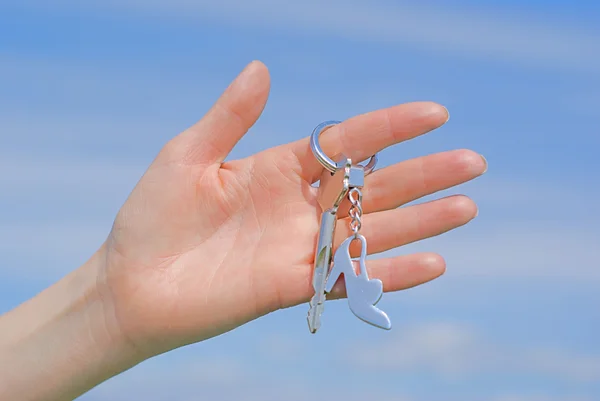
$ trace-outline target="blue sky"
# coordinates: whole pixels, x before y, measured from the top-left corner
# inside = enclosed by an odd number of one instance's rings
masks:
[[[57,1],[24,0],[0,2],[0,275],[0,312],[9,310],[84,262],[104,239],[121,204],[164,142],[201,117],[231,79],[252,59],[261,59],[272,71],[272,92],[264,115],[230,156],[239,157],[308,135],[317,123],[409,101],[434,100],[447,106],[452,117],[446,126],[431,134],[383,151],[380,161],[382,166],[412,157],[450,149],[469,148],[484,154],[491,168],[483,178],[436,196],[462,192],[479,202],[480,214],[471,224],[451,233],[388,252],[394,254],[428,250],[446,256],[447,275],[422,287],[384,296],[381,305],[395,323],[392,332],[379,331],[354,319],[343,300],[329,304],[323,330],[313,337],[305,326],[306,304],[270,315],[223,336],[152,359],[84,395],[81,400],[240,400],[292,401],[310,399],[314,392],[329,399],[423,401],[587,401],[600,399],[600,215],[597,210],[600,137],[595,119],[600,115],[600,4],[593,1],[331,1],[151,0]]]

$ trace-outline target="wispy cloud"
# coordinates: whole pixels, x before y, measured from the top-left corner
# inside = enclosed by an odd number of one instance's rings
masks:
[[[550,277],[558,279],[591,280],[600,280],[600,250],[597,246],[598,242],[598,232],[560,222],[552,222],[539,224],[532,221],[522,220],[511,222],[499,222],[495,220],[476,230],[472,229],[464,230],[390,251],[382,256],[423,251],[434,251],[443,255],[451,268],[450,274],[458,275],[518,277]]]
[[[575,380],[595,380],[599,374],[589,372],[597,367],[597,362],[578,368],[582,363],[572,361],[578,357],[562,351],[555,363],[534,351],[503,347],[488,343],[470,326],[447,323],[419,325],[399,335],[393,341],[362,344],[349,352],[345,348],[343,361],[332,359],[324,365],[313,366],[311,379],[288,366],[274,363],[271,359],[260,356],[253,358],[239,353],[232,355],[222,350],[219,357],[210,356],[199,347],[189,351],[181,350],[175,352],[175,357],[168,355],[153,359],[98,387],[82,397],[82,401],[111,399],[117,401],[135,399],[150,401],[169,399],[175,401],[191,401],[200,398],[218,401],[240,400],[257,401],[303,401],[315,394],[324,399],[341,399],[351,401],[374,399],[385,401],[431,401],[442,400],[465,401],[592,401],[591,397],[579,396],[561,397],[539,393],[534,394],[502,392],[498,395],[488,393],[477,397],[454,394],[434,395],[427,397],[400,390],[390,382],[385,386],[372,387],[373,383],[383,383],[380,378],[376,380],[382,369],[391,374],[402,371],[418,373],[424,370],[452,378],[480,373],[521,374],[533,372],[557,372],[561,379],[566,375]],[[363,382],[348,386],[326,379],[332,370],[343,375],[350,369],[356,372],[356,363],[366,368]],[[347,355],[358,355],[349,361]],[[498,363],[514,357],[514,361]],[[251,341],[246,344],[251,347],[256,344]],[[557,368],[558,363],[566,366]]]
[[[0,275],[6,278],[32,279],[47,278],[58,279],[84,262],[101,246],[110,231],[112,221],[108,220],[103,222],[89,220],[81,222],[71,221],[59,221],[11,224],[0,224],[0,252],[3,256],[3,260],[0,266]]]
[[[573,25],[559,19],[541,19],[531,16],[518,18],[501,9],[475,10],[466,8],[458,9],[436,4],[420,4],[416,2],[386,3],[367,1],[312,0],[300,2],[263,0],[249,2],[237,0],[207,1],[175,0],[171,1],[153,0],[109,0],[80,3],[73,0],[62,0],[48,5],[38,0],[28,0],[23,3],[41,7],[82,9],[110,12],[128,12],[160,18],[197,19],[216,19],[258,28],[268,27],[302,35],[328,35],[362,41],[370,41],[411,45],[448,54],[458,54],[499,61],[505,61],[551,69],[600,72],[600,31],[594,31]]]
[[[0,252],[3,256],[3,261],[0,265],[0,275],[7,277],[29,278],[33,277],[58,278],[87,260],[106,238],[109,232],[115,215],[145,170],[144,165],[107,159],[71,158],[2,153],[0,157],[0,186],[2,190],[0,205],[5,211],[12,210],[0,219]]]
[[[431,323],[418,325],[399,333],[392,339],[386,342],[353,348],[355,352],[349,353],[352,362],[374,369],[383,369],[401,372],[405,371],[434,373],[448,380],[453,380],[487,374],[518,375],[538,376],[572,382],[589,382],[594,383],[600,380],[600,356],[574,352],[559,348],[531,347],[503,344],[491,341],[471,326],[454,323]]]
[[[0,55],[0,74],[5,78],[0,95],[0,135],[11,133],[7,138],[37,135],[34,145],[49,138],[59,139],[96,141],[97,137],[113,140],[152,134],[161,128],[182,129],[196,120],[185,120],[185,111],[194,111],[192,119],[199,118],[226,85],[227,79],[218,84],[214,73],[200,67],[188,70],[175,72],[159,68],[147,68],[142,64],[112,63],[108,61],[100,65],[65,58],[56,60],[19,54]],[[165,135],[177,133],[166,130]],[[198,96],[199,90],[204,96]],[[29,131],[24,133],[25,126]]]
[[[247,389],[252,386],[252,372],[241,358],[233,358],[221,357],[217,359],[204,356],[192,361],[188,360],[184,361],[170,362],[158,358],[152,361],[147,362],[103,384],[81,398],[81,400],[100,400],[109,399],[117,401],[136,399],[148,401],[157,401],[167,399],[178,401],[190,401],[202,394],[202,399],[227,400],[233,395],[238,396],[243,394],[243,389]]]
[[[325,385],[324,381],[304,382],[304,376],[292,374],[288,369],[278,369],[277,365],[258,358],[251,361],[245,356],[209,358],[196,354],[193,361],[188,358],[184,361],[151,360],[99,386],[81,398],[82,401],[106,400],[125,401],[136,399],[147,401],[161,401],[167,399],[174,401],[210,400],[219,401],[241,400],[248,401],[304,401],[312,398],[354,401],[362,401],[366,399],[376,399],[382,401],[415,401],[414,398],[388,391],[367,391],[360,389]],[[319,372],[328,373],[318,366]]]
[[[595,399],[591,397],[587,396],[564,396],[542,395],[538,394],[534,395],[515,395],[511,394],[492,398],[490,401],[594,401]]]
[[[144,164],[132,162],[129,163],[125,160],[100,158],[96,160],[84,157],[67,159],[63,157],[53,157],[48,154],[44,157],[16,153],[11,155],[0,154],[0,184],[5,189],[4,196],[19,195],[26,191],[27,195],[52,192],[57,193],[69,190],[69,194],[79,192],[91,198],[103,194],[105,198],[107,193],[127,187],[131,189],[147,168]]]
[[[477,202],[480,208],[480,215],[469,225],[449,233],[388,251],[374,257],[383,257],[416,252],[436,252],[444,256],[448,265],[448,275],[457,275],[532,278],[543,277],[561,280],[600,280],[600,249],[597,245],[600,240],[600,234],[597,227],[600,222],[588,188],[583,188],[567,179],[549,181],[545,178],[527,177],[523,175],[517,179],[501,175],[489,175],[479,180],[426,197],[418,202],[455,194],[467,194]]]

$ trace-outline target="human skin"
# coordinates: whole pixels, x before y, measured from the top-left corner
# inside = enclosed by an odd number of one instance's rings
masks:
[[[222,334],[268,313],[309,301],[312,294],[311,274],[320,213],[313,184],[323,170],[310,151],[308,138],[266,150],[241,160],[224,161],[230,151],[260,116],[268,98],[270,81],[267,67],[256,61],[249,64],[200,121],[168,142],[142,177],[119,212],[107,239],[84,265],[33,298],[0,317],[0,400],[65,400],[77,397],[105,380],[153,356]],[[377,253],[443,233],[467,223],[477,215],[477,206],[467,196],[453,196],[406,207],[399,206],[482,175],[488,167],[484,158],[471,150],[455,150],[407,160],[371,173],[365,180],[362,233],[369,240],[369,253]],[[342,153],[360,161],[391,145],[422,135],[446,123],[449,114],[443,106],[430,102],[416,102],[359,115],[327,130],[319,139],[323,150],[332,158]],[[433,280],[445,272],[444,258],[432,253],[421,253],[367,261],[370,277],[382,279],[385,291],[401,290]],[[337,224],[336,237],[340,243],[350,232],[346,220]],[[337,283],[329,299],[345,296],[344,280]]]

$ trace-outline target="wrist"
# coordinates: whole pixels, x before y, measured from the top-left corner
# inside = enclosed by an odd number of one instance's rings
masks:
[[[140,361],[135,349],[120,332],[111,308],[111,301],[101,279],[105,261],[103,246],[84,265],[35,297],[0,318],[0,399],[18,399],[37,400],[72,399],[105,380],[127,369]]]

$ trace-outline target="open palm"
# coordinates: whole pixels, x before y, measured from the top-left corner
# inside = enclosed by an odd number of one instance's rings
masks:
[[[203,119],[168,143],[140,181],[117,216],[113,229],[103,248],[107,262],[101,276],[118,330],[144,352],[156,353],[217,335],[272,311],[307,301],[312,294],[311,275],[321,210],[316,200],[316,189],[310,185],[319,178],[322,168],[311,153],[308,138],[267,150],[242,160],[223,162],[229,152],[260,115],[268,97],[269,77],[266,66],[254,61],[234,81]],[[363,233],[369,241],[369,253],[375,253],[439,234],[466,223],[478,213],[475,204],[465,196],[456,196],[404,208],[398,206],[481,175],[487,166],[483,158],[473,151],[459,150],[412,159],[374,172],[367,177],[364,192]],[[330,157],[343,153],[357,160],[362,160],[388,146],[425,133],[446,123],[447,109],[433,103],[421,102],[402,105],[354,117],[326,131],[319,142]],[[370,276],[382,279],[386,291],[400,290],[426,282],[442,274],[445,268],[442,257],[434,254],[416,254],[368,261]],[[338,224],[336,238],[341,240],[349,234],[348,224]],[[335,288],[334,296],[344,296],[342,283]]]

